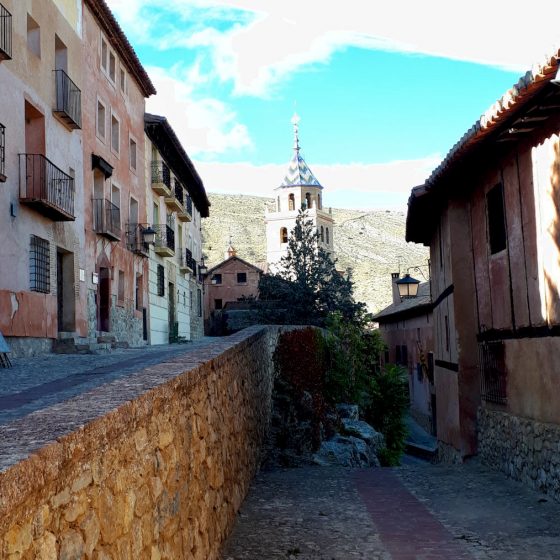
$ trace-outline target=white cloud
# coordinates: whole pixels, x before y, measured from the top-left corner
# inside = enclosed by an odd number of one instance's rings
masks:
[[[141,17],[141,7],[158,6],[175,11],[183,24],[187,12],[192,29],[183,28],[181,41],[187,46],[207,50],[213,64],[213,70],[220,79],[233,81],[236,93],[266,96],[274,85],[307,64],[327,61],[333,53],[348,46],[432,55],[496,66],[521,72],[527,69],[550,49],[551,43],[557,39],[556,2],[552,0],[532,0],[530,9],[531,17],[539,21],[537,26],[527,23],[527,10],[484,0],[472,0],[468,2],[450,2],[446,0],[402,0],[398,2],[376,2],[361,0],[334,1],[268,0],[110,0],[109,3],[128,29],[133,29],[137,39],[158,43],[157,21],[146,34],[147,21]],[[251,16],[225,30],[214,27],[205,15],[220,13],[225,18],[237,11]],[[407,73],[405,67],[397,70]]]
[[[182,143],[190,155],[219,154],[232,150],[239,150],[253,146],[246,126],[238,122],[236,113],[220,100],[209,97],[199,99],[193,96],[193,87],[202,79],[196,64],[184,71],[177,67],[167,70],[155,67],[147,68],[158,93],[147,100],[147,112],[168,116],[171,125]]]
[[[324,187],[324,199],[326,205],[338,207],[363,209],[405,207],[412,186],[423,183],[430,172],[441,160],[440,155],[433,155],[422,159],[398,161],[378,164],[358,164],[310,165],[312,170]],[[281,165],[271,164],[258,166],[250,163],[233,163],[199,162],[195,161],[195,165],[204,182],[207,191],[237,194],[246,194],[271,197],[274,189],[280,185],[288,168],[288,163]]]

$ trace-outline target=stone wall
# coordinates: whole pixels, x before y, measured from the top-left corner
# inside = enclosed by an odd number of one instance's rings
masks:
[[[261,446],[269,424],[273,370],[271,356],[277,340],[276,328],[255,327],[217,341],[205,347],[105,385],[60,404],[0,427],[0,557],[14,559],[158,559],[217,559],[220,545],[228,534],[261,458]]]
[[[556,500],[560,500],[560,425],[543,423],[509,414],[504,412],[480,408],[478,416],[479,426],[479,454],[484,463],[505,473],[512,478],[518,480],[550,495]]]

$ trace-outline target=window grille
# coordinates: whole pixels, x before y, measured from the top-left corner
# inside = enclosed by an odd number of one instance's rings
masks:
[[[481,396],[483,400],[499,404],[507,404],[507,373],[505,365],[505,354],[503,341],[493,341],[479,343],[480,372],[481,376]]]
[[[43,293],[50,293],[50,250],[48,241],[36,236],[32,235],[30,241],[30,290]]]
[[[164,266],[160,265],[157,265],[157,295],[160,296],[164,296],[165,292]]]
[[[0,3],[0,60],[12,59],[12,17],[9,11]]]

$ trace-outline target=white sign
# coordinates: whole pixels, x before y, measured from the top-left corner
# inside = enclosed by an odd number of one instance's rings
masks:
[[[83,269],[79,269],[79,279],[81,282],[85,282],[85,270]]]
[[[99,280],[98,273],[92,273],[92,282],[97,285],[99,282]]]

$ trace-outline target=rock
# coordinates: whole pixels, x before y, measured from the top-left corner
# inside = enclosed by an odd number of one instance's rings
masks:
[[[358,405],[352,404],[340,403],[336,405],[336,409],[341,419],[359,420],[359,409]]]
[[[83,557],[84,553],[84,543],[81,534],[74,530],[70,529],[62,534],[61,539],[61,543],[59,556],[60,560],[75,560]]]
[[[384,436],[378,432],[370,425],[364,421],[347,419],[345,417],[342,422],[344,432],[348,435],[353,436],[362,440],[372,448],[376,455],[380,449],[384,447]]]
[[[368,445],[361,439],[351,436],[347,436],[336,435],[332,440],[322,442],[319,450],[313,457],[314,463],[321,466],[335,466],[358,467],[376,466],[379,465],[377,458]]]

